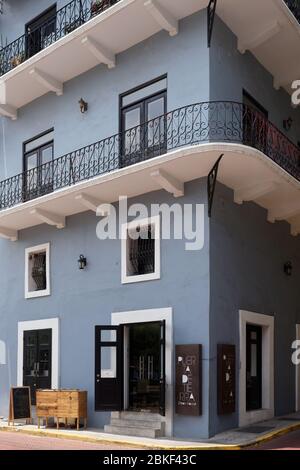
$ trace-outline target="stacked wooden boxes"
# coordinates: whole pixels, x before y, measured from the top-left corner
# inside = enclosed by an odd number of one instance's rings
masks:
[[[56,418],[57,422],[57,428],[59,428],[59,419],[64,419],[65,425],[68,425],[68,419],[76,419],[77,430],[79,427],[80,419],[84,419],[85,429],[87,425],[87,392],[78,390],[37,390],[36,395],[36,413],[38,420],[38,427],[40,427],[40,418],[46,418],[46,427],[48,424],[48,418],[51,417]]]

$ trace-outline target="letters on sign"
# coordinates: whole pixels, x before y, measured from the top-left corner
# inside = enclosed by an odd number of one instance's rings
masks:
[[[236,398],[235,385],[236,368],[235,349],[235,345],[218,345],[217,363],[218,373],[218,414],[222,415],[226,414],[235,413],[235,402]]]
[[[202,345],[176,345],[176,401],[175,406],[177,414],[194,416],[198,416],[202,414]]]

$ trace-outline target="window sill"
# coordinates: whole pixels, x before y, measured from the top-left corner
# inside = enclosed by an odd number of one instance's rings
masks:
[[[139,275],[131,276],[122,276],[122,284],[126,284],[133,283],[143,282],[155,280],[159,280],[160,278],[160,273],[158,272],[153,272],[155,273]]]
[[[38,291],[28,292],[25,293],[25,299],[36,298],[48,296],[50,295],[50,291],[49,289],[45,289],[45,290]]]

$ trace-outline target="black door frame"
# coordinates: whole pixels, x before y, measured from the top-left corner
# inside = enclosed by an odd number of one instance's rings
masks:
[[[35,391],[40,388],[51,388],[52,384],[52,354],[53,332],[52,328],[40,328],[42,329],[26,330],[23,331],[23,371],[22,382],[24,386],[30,386],[31,390],[31,404],[35,406],[36,400]],[[34,371],[35,375],[31,377],[31,380],[27,379],[24,374],[25,369],[26,365],[26,352],[25,335],[28,334],[32,334],[36,337],[35,342],[35,350]],[[48,376],[46,377],[39,375],[40,367],[40,352],[41,348],[40,341],[40,336],[42,332],[45,334],[45,332],[49,333],[49,359],[48,357],[49,367]],[[44,385],[46,382],[46,386]]]
[[[249,323],[246,326],[246,411],[253,411],[262,409],[262,326]],[[252,343],[256,345],[256,377],[255,379],[251,377],[251,368],[252,364],[251,347]],[[251,332],[256,332],[256,339],[251,339]]]
[[[166,393],[166,345],[165,340],[166,336],[165,332],[166,328],[166,320],[153,320],[149,321],[145,321],[128,323],[122,323],[118,325],[108,325],[102,326],[96,325],[95,328],[96,333],[95,336],[95,405],[95,411],[120,411],[124,410],[125,396],[125,392],[128,396],[129,390],[129,386],[125,391],[124,380],[124,373],[125,367],[128,368],[128,362],[127,351],[125,351],[124,331],[125,327],[136,326],[134,325],[160,324],[163,329],[163,342],[164,346],[162,355],[160,358],[162,367],[161,374],[161,391],[160,414],[165,417]],[[122,397],[120,400],[121,405],[121,409],[117,410],[105,409],[96,405],[97,397],[97,384],[99,369],[101,372],[100,360],[100,356],[97,352],[97,347],[100,343],[103,346],[112,346],[116,345],[118,338],[116,342],[99,342],[99,334],[96,329],[111,330],[118,328],[121,335],[119,351],[116,352],[118,357],[120,353],[119,359],[117,356],[117,370],[119,365],[119,360],[121,365],[121,370],[117,371],[120,375],[120,379],[119,385]]]
[[[45,10],[25,24],[25,54],[27,59],[31,57],[37,53],[41,50],[41,42],[35,51],[36,44],[34,44],[34,49],[31,54],[31,49],[32,45],[30,43],[31,40],[30,37],[31,32],[27,30],[33,25],[38,25],[33,29],[35,34],[43,25],[43,23],[47,23],[51,18],[55,19],[55,30],[56,26],[57,4],[55,3]],[[42,37],[39,37],[40,42]]]

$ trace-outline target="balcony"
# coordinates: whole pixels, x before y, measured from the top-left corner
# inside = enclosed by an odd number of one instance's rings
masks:
[[[13,238],[11,230],[17,230],[38,224],[48,219],[50,224],[61,228],[65,224],[60,218],[84,211],[84,207],[74,206],[75,196],[84,203],[86,208],[97,207],[97,201],[115,201],[121,193],[131,196],[158,189],[157,182],[153,185],[136,176],[140,170],[149,181],[149,169],[158,168],[159,181],[164,178],[163,174],[172,174],[167,186],[174,186],[173,194],[178,196],[182,193],[170,181],[179,181],[179,187],[185,182],[207,175],[219,153],[225,153],[224,161],[231,162],[225,165],[220,181],[240,193],[242,185],[248,190],[248,199],[241,196],[236,199],[249,200],[249,186],[254,186],[258,195],[254,200],[267,196],[261,202],[262,206],[268,208],[277,197],[280,206],[291,204],[291,209],[284,212],[288,220],[300,214],[299,198],[300,182],[300,149],[296,146],[259,112],[243,104],[232,102],[207,102],[187,106],[170,112],[142,125],[71,152],[39,167],[17,175],[0,182],[0,235]],[[53,218],[54,224],[48,215],[58,210],[63,211]],[[99,191],[102,183],[106,184],[104,192]],[[57,198],[65,198],[63,203],[57,204]],[[278,218],[276,214],[270,217],[274,221]]]
[[[73,0],[58,11],[40,26],[23,35],[0,50],[0,77],[16,67],[67,35],[117,3],[121,0]]]
[[[298,0],[285,0],[285,2],[295,17],[298,21],[300,24],[300,1]]]
[[[109,70],[118,65],[118,55],[163,30],[173,37],[179,32],[179,21],[207,7],[207,0],[138,0],[98,0],[97,9],[94,5],[96,0],[74,0],[51,16],[47,21],[0,50],[0,115],[16,120],[19,109],[51,91],[61,97],[65,83],[103,63]]]

